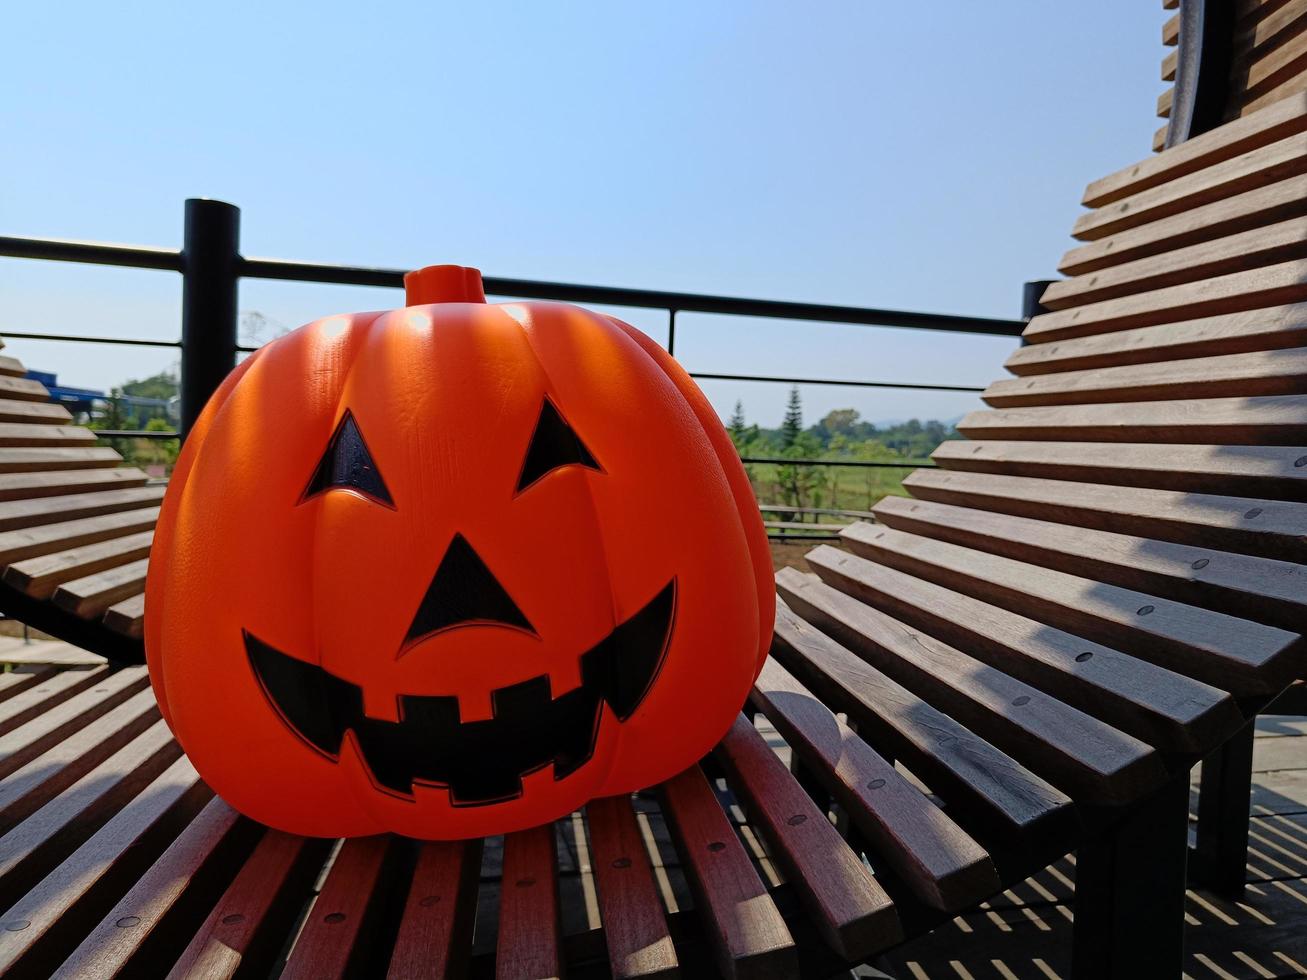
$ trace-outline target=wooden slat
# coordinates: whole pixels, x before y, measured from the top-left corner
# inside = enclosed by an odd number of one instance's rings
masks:
[[[958,812],[1003,841],[1029,846],[1042,839],[1061,837],[1070,817],[1069,798],[952,718],[808,623],[781,602],[778,606],[773,657],[828,705],[848,714],[861,733],[899,758],[945,799],[951,812]],[[799,588],[804,577],[792,569],[777,573],[790,579],[792,588]]]
[[[145,598],[144,592],[111,605],[104,613],[103,622],[107,628],[117,633],[137,639],[143,638],[143,629]]]
[[[1292,305],[1123,331],[1046,344],[1030,345],[1018,348],[1004,364],[1014,374],[1024,377],[1060,372],[1160,362],[1307,346],[1307,305]]]
[[[1161,93],[1158,97],[1156,105],[1156,115],[1161,118],[1167,118],[1170,116],[1174,95],[1174,91],[1171,87]]]
[[[367,937],[365,923],[391,840],[384,836],[348,839],[344,842],[316,900],[310,909],[281,974],[282,980],[328,980],[345,976],[360,940]]]
[[[159,507],[148,507],[77,520],[0,532],[0,566],[48,554],[64,551],[153,530],[159,515]]]
[[[696,765],[660,786],[664,813],[674,837],[686,876],[694,894],[696,911],[712,946],[716,964],[723,976],[745,980],[756,977],[797,976],[797,957],[793,939],[702,772]]]
[[[0,905],[7,906],[37,884],[47,871],[61,863],[79,843],[130,801],[181,755],[165,722],[160,720],[76,781],[64,791],[7,832],[0,840]]]
[[[1163,254],[1294,219],[1307,213],[1307,177],[1296,176],[1254,189],[1074,247],[1064,254],[1058,265],[1059,271],[1066,275],[1080,276],[1153,257],[1164,258]]]
[[[1163,59],[1161,65],[1161,80],[1166,81],[1174,81],[1178,62],[1178,52],[1173,51],[1167,53]]]
[[[1081,198],[1086,207],[1097,208],[1217,164],[1307,130],[1307,95],[1267,108],[1257,113],[1194,137],[1156,157],[1146,159],[1091,183]]]
[[[1005,608],[1243,696],[1259,695],[1278,691],[1303,672],[1304,643],[1298,634],[1170,600],[875,525],[853,525],[841,538],[854,553]]]
[[[769,657],[750,697],[812,772],[836,798],[875,852],[874,860],[892,869],[920,901],[944,911],[957,911],[995,893],[1001,886],[994,866],[987,852],[889,762],[878,754],[776,660]]]
[[[476,893],[482,854],[482,840],[423,843],[401,916],[399,929],[388,970],[390,980],[432,980],[466,974],[476,907]]]
[[[153,692],[147,689],[138,692],[66,737],[0,781],[0,834],[6,833],[10,828],[40,807],[158,720],[159,716]]]
[[[1261,307],[1300,302],[1307,298],[1307,260],[1296,260],[1245,272],[1234,273],[1040,315],[1030,320],[1022,336],[1030,343],[1044,343],[1213,315],[1241,312]]]
[[[1260,57],[1255,57],[1244,69],[1242,77],[1242,91],[1239,95],[1243,111],[1257,111],[1249,107],[1256,105],[1260,99],[1294,76],[1307,69],[1307,32],[1300,29],[1298,33],[1285,39],[1284,43]]]
[[[1149,402],[1139,404],[1119,403],[981,410],[970,413],[956,427],[970,439],[1031,440],[1088,440],[1104,442],[1189,444],[1300,445],[1307,443],[1307,395],[1281,395],[1240,398],[1218,398]]]
[[[59,586],[53,594],[52,602],[60,608],[83,618],[93,618],[102,614],[112,605],[140,592],[144,587],[148,560],[138,560],[111,569],[67,582]]]
[[[1167,752],[1200,753],[1237,731],[1244,721],[1232,699],[1223,691],[1068,632],[837,549],[825,547],[810,553],[809,564],[823,581],[905,623],[928,633],[1001,671],[1033,685],[1072,706]]]
[[[106,667],[89,671],[65,671],[54,675],[40,684],[22,692],[0,703],[0,735],[4,735],[47,712],[80,692],[109,678],[110,674]]]
[[[101,921],[52,975],[52,980],[107,980],[126,975],[142,946],[163,928],[166,916],[178,905],[194,878],[213,864],[236,828],[240,815],[223,801],[215,798],[211,800],[155,863]]]
[[[878,505],[878,515],[886,526],[1133,589],[1296,631],[1307,625],[1307,566],[1258,556],[1243,555],[1111,531],[1088,529],[1056,522],[1011,516],[921,500],[889,496]]]
[[[64,406],[44,401],[34,401],[0,397],[0,422],[25,424],[30,423],[39,423],[62,424],[71,421],[72,416]],[[0,381],[7,380],[0,376]]]
[[[505,835],[504,841],[495,968],[496,980],[540,980],[562,977],[562,967],[555,831],[552,823]]]
[[[783,866],[787,880],[795,887],[807,912],[828,945],[847,961],[858,962],[902,940],[903,931],[891,899],[851,849],[748,719],[740,715],[715,751],[730,775],[729,783],[747,804],[751,823],[766,835],[770,856]]]
[[[1291,39],[1307,22],[1307,0],[1288,0],[1280,5],[1245,24],[1244,28],[1235,38],[1233,45],[1248,52],[1248,56],[1254,59],[1262,57]]]
[[[148,557],[154,535],[152,530],[25,560],[5,568],[2,580],[32,598],[47,598],[61,584]]]
[[[941,444],[931,456],[941,467],[952,470],[991,472],[1072,481],[1281,499],[1285,501],[1307,501],[1307,446],[1257,446],[1183,445],[1074,442],[1025,442],[994,440],[971,442],[956,440]],[[1257,500],[1258,514],[1249,513],[1248,519],[1263,527],[1264,504]]]
[[[67,954],[69,940],[80,935],[78,909],[88,897],[115,899],[149,862],[152,843],[158,843],[192,815],[211,796],[186,758],[181,757],[113,817],[41,882],[0,916],[0,971],[29,972],[43,976]]]
[[[22,377],[14,377],[4,373],[0,373],[0,399],[9,399],[48,403],[50,395],[45,386],[38,381]]]
[[[1165,125],[1155,130],[1151,143],[1152,148],[1154,152],[1161,152],[1165,147],[1165,143],[1168,133],[1169,126]]]
[[[145,473],[133,468],[68,470],[9,474],[0,474],[0,501],[23,500],[69,494],[76,494],[122,488],[144,486],[148,479]]]
[[[991,667],[934,638],[921,633],[822,582],[810,580],[788,567],[777,574],[779,593],[796,612],[890,676],[930,701],[1057,787],[1088,803],[1117,804],[1132,801],[1165,781],[1165,767],[1150,746],[1054,698],[1035,687]]]
[[[0,447],[91,446],[96,445],[96,435],[86,428],[70,426],[9,423],[0,423]]]
[[[616,980],[637,977],[666,977],[674,975],[678,968],[678,960],[652,873],[650,862],[629,796],[624,795],[593,800],[586,805],[592,859],[610,968]]]
[[[1295,65],[1297,73],[1289,75],[1256,97],[1250,100],[1240,107],[1240,114],[1252,113],[1269,105],[1298,94],[1307,90],[1307,72]]]
[[[1148,291],[1303,258],[1307,253],[1307,216],[1289,220],[1176,249],[1165,254],[1138,259],[1052,283],[1041,296],[1040,303],[1051,310],[1063,310],[1085,304],[1105,301]]]
[[[1307,393],[1307,347],[1285,350],[1244,353],[1149,364],[1093,369],[1034,377],[1002,379],[990,385],[982,396],[987,405],[998,408],[1119,402],[1161,401],[1182,398],[1209,398]]]
[[[20,727],[6,734],[0,742],[0,778],[7,777],[78,729],[88,724],[138,692],[148,687],[149,680],[145,667],[128,667],[111,674],[101,670],[93,680],[93,686],[53,707],[44,707],[42,711]]]
[[[0,701],[3,701],[43,682],[51,678],[56,672],[56,668],[48,667],[40,670],[22,673],[16,672],[0,673]]]
[[[166,488],[158,485],[137,488],[104,490],[97,492],[28,500],[0,502],[0,531],[5,531],[71,521],[100,515],[144,508],[159,504]]]
[[[1190,546],[1307,564],[1307,506],[1294,502],[1254,500],[1169,490],[1155,490],[991,474],[922,469],[904,479],[904,486],[918,499],[1123,534],[1131,534]]]
[[[1096,240],[1268,184],[1307,172],[1307,143],[1301,133],[1217,163],[1203,170],[1184,175],[1117,200],[1080,215],[1073,226],[1072,237],[1084,241]]]
[[[0,473],[47,471],[66,469],[83,469],[97,467],[116,467],[122,460],[121,455],[109,446],[93,446],[85,448],[0,448]]]
[[[16,377],[24,377],[27,372],[23,364],[15,358],[10,356],[0,356],[0,374]]]
[[[296,912],[301,901],[297,889],[310,883],[299,880],[319,867],[323,843],[269,829],[169,972],[169,980],[231,980],[247,962],[278,908],[289,906],[287,911]]]
[[[1174,46],[1178,45],[1179,35],[1180,14],[1175,14],[1164,23],[1162,31],[1162,41],[1165,46]]]

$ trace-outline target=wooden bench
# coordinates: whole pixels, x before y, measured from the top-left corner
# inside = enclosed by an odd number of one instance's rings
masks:
[[[230,976],[235,974],[436,976],[466,968],[475,976],[819,975],[871,958],[1076,851],[1076,975],[1170,977],[1180,972],[1190,769],[1204,759],[1196,872],[1230,888],[1240,867],[1251,720],[1307,673],[1302,611],[1307,595],[1307,96],[1288,68],[1270,69],[1271,52],[1299,49],[1307,2],[1247,3],[1229,35],[1249,50],[1247,90],[1236,86],[1215,130],[1196,130],[1191,62],[1178,57],[1168,150],[1089,185],[1062,271],[986,402],[906,485],[913,498],[890,498],[806,558],[812,573],[781,570],[774,651],[732,732],[701,765],[636,796],[596,801],[553,827],[463,844],[422,844],[391,838],[314,842],[255,827],[212,796],[166,732],[140,666],[0,675],[0,971],[16,976]],[[6,358],[0,420],[0,609],[121,662],[140,656],[141,580],[161,491],[59,415]],[[572,871],[592,869],[588,892]]]

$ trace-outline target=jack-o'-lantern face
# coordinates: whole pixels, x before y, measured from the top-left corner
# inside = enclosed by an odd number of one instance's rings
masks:
[[[238,810],[284,830],[314,835],[357,835],[389,830],[428,839],[502,833],[557,818],[596,796],[630,791],[667,778],[700,758],[731,725],[765,656],[773,609],[765,534],[737,456],[702,394],[660,349],[620,321],[557,304],[485,305],[476,271],[436,266],[410,276],[407,309],[320,320],[266,346],[229,377],[189,439],[170,485],[155,540],[147,588],[146,641],[151,677],[166,718],[202,776]]]

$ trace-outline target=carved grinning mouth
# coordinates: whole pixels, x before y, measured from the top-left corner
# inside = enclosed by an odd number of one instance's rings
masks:
[[[661,668],[670,639],[676,608],[675,578],[648,603],[580,657],[582,684],[554,698],[548,673],[491,691],[492,719],[461,723],[457,696],[400,695],[398,723],[364,715],[362,689],[316,665],[289,656],[244,630],[244,644],[254,673],[270,703],[288,727],[312,749],[337,762],[348,734],[379,789],[412,800],[414,785],[447,788],[452,806],[480,805],[513,799],[522,793],[522,777],[552,764],[555,780],[565,778],[591,759],[605,703],[619,721],[627,720],[643,700]]]

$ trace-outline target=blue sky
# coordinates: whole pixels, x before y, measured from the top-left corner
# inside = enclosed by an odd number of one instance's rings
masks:
[[[1162,4],[1135,0],[840,2],[605,3],[266,3],[185,4],[23,3],[7,8],[0,50],[0,233],[177,246],[186,196],[222,197],[242,207],[244,254],[406,268],[444,261],[476,266],[493,275],[997,316],[1017,316],[1022,281],[1053,276],[1087,181],[1148,155],[1160,78]],[[691,370],[983,385],[997,376],[1014,341],[912,331],[683,315],[678,323],[677,354]],[[179,279],[173,274],[0,259],[0,329],[175,339],[178,333]],[[169,366],[176,352],[13,341],[5,351],[72,384],[104,388]],[[245,281],[239,305],[288,328],[334,312],[397,306],[397,291]],[[808,420],[850,404],[872,420],[958,416],[979,403],[974,396],[810,387],[803,390]],[[787,392],[777,385],[707,382],[705,389],[723,414],[740,398],[751,421],[777,425]],[[662,314],[613,310],[662,341]]]

